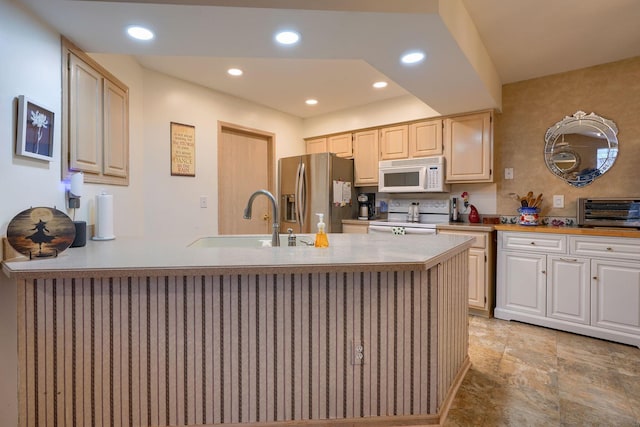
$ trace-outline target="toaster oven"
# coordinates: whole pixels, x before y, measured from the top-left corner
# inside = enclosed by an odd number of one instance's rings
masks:
[[[577,201],[577,223],[581,226],[636,227],[640,227],[640,199],[626,198],[579,198]]]

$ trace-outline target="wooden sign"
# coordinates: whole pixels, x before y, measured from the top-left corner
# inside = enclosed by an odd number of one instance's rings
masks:
[[[170,123],[171,145],[171,175],[178,176],[190,176],[195,177],[195,127],[193,126],[172,122]]]

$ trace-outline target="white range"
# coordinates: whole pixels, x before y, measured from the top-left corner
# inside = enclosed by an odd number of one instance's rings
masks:
[[[436,234],[436,225],[442,223],[449,223],[450,203],[449,199],[444,200],[428,199],[391,199],[388,204],[388,218],[384,220],[370,222],[368,232],[373,233],[419,234]],[[415,216],[410,213],[416,207],[418,211],[418,221],[415,221]]]

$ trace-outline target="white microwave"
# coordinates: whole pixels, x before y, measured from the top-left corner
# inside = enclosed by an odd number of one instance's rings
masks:
[[[419,192],[449,192],[449,186],[445,184],[445,176],[444,171],[445,163],[444,156],[434,156],[430,157],[395,160],[384,160],[379,162],[379,192],[396,193]]]

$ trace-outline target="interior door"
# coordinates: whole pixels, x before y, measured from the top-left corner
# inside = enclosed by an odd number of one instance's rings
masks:
[[[251,220],[243,220],[243,212],[252,193],[260,189],[267,189],[275,196],[273,181],[273,146],[274,136],[270,133],[249,129],[226,123],[219,123],[218,132],[218,231],[219,235],[240,234],[271,234],[272,213],[270,203],[266,197],[261,195],[254,200]]]

